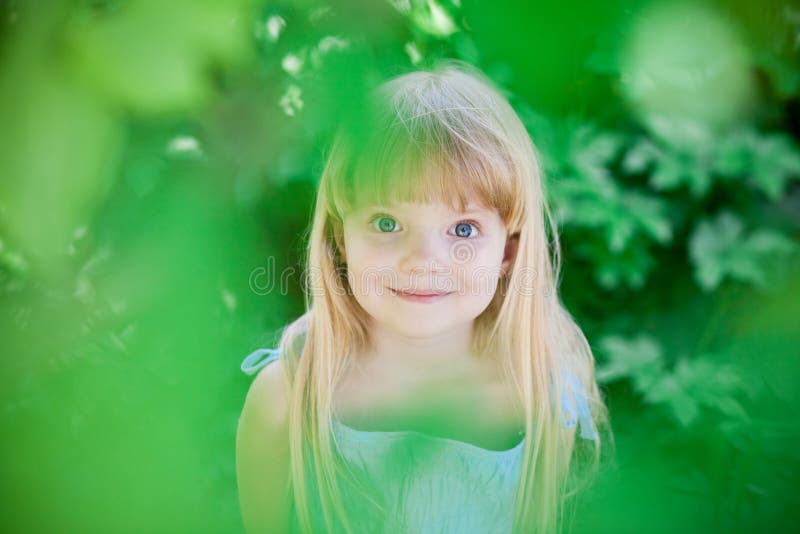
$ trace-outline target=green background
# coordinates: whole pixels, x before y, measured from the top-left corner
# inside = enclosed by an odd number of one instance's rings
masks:
[[[302,259],[315,189],[333,129],[342,115],[355,109],[364,90],[384,78],[450,56],[479,66],[505,91],[543,156],[548,190],[565,249],[561,295],[596,351],[599,380],[606,395],[618,450],[583,499],[573,527],[575,532],[797,531],[799,466],[800,283],[797,238],[800,225],[800,8],[788,1],[662,2],[387,0],[270,2],[53,0],[46,2],[0,1],[0,429],[0,514],[3,532],[241,532],[235,476],[234,440],[237,420],[250,379],[238,369],[242,358],[257,347],[274,347],[276,330],[303,312]]]

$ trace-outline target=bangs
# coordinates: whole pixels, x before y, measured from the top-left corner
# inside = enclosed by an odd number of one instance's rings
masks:
[[[391,205],[395,203],[443,203],[455,211],[464,212],[470,203],[477,203],[485,208],[496,210],[506,224],[520,211],[522,194],[512,155],[497,121],[484,109],[472,106],[467,102],[444,102],[442,98],[427,100],[419,92],[409,91],[414,96],[394,95],[394,104],[374,110],[356,124],[356,128],[345,129],[340,135],[338,148],[342,162],[334,171],[328,184],[331,212],[343,219],[344,215],[367,205]]]

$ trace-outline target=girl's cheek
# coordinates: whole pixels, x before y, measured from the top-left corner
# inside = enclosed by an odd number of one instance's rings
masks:
[[[374,239],[366,238],[358,242],[358,254],[370,262],[381,261],[382,258],[389,258],[393,256],[397,250],[397,246],[390,243],[385,239]]]
[[[500,275],[500,263],[491,251],[484,251],[479,255],[462,270],[463,278],[460,282],[466,287],[475,292],[485,293],[495,287]]]

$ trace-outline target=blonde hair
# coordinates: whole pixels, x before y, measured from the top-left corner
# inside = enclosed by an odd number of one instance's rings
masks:
[[[602,439],[597,435],[577,448],[575,430],[562,425],[562,396],[569,386],[562,371],[568,371],[582,385],[596,429],[607,429],[608,414],[594,376],[594,358],[584,335],[561,304],[557,294],[560,253],[556,229],[545,200],[539,159],[527,131],[508,102],[487,78],[465,63],[449,60],[431,69],[397,76],[380,86],[368,103],[365,122],[347,121],[335,137],[322,174],[308,243],[306,313],[284,329],[279,343],[290,393],[289,410],[292,492],[302,530],[311,531],[308,495],[310,482],[318,494],[328,532],[332,530],[334,513],[348,533],[353,531],[344,510],[339,480],[349,475],[337,459],[332,423],[332,401],[334,389],[354,351],[370,347],[369,318],[350,293],[340,250],[344,214],[365,202],[387,200],[414,202],[439,201],[462,207],[473,194],[500,214],[510,235],[519,236],[517,254],[510,268],[503,274],[491,304],[475,321],[472,342],[477,354],[487,351],[503,356],[503,368],[524,410],[526,439],[514,514],[515,532],[555,532],[563,523],[566,498],[576,492],[574,464],[598,466]]]

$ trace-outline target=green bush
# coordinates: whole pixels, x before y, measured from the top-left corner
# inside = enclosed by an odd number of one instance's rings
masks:
[[[14,531],[240,531],[232,443],[247,381],[236,366],[249,350],[275,342],[274,331],[303,310],[301,258],[315,187],[333,128],[368,86],[392,74],[453,56],[478,65],[505,91],[542,154],[551,202],[564,248],[563,299],[584,328],[597,356],[597,374],[610,406],[619,457],[582,501],[574,529],[589,532],[793,529],[800,459],[794,451],[798,398],[798,200],[800,192],[798,13],[790,2],[747,5],[636,4],[539,6],[512,0],[491,5],[453,0],[347,2],[239,2],[68,2],[0,4],[0,107],[4,121],[0,154],[0,263],[3,429],[7,444],[2,459],[4,518]],[[279,292],[258,285],[268,269],[286,274]]]

